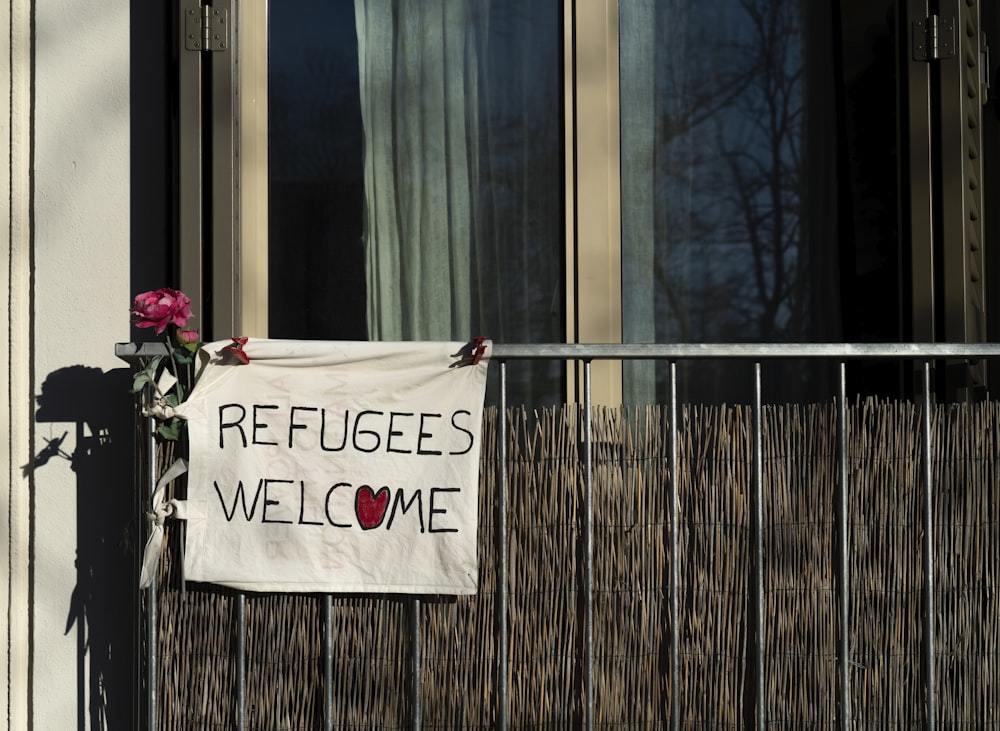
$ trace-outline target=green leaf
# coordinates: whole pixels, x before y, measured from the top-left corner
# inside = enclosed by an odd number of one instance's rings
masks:
[[[131,390],[133,394],[140,392],[144,388],[146,384],[152,383],[152,380],[145,371],[140,371],[134,375]]]
[[[157,356],[149,360],[148,364],[134,375],[132,386],[132,393],[137,393],[143,389],[147,384],[152,384],[156,382],[156,376],[162,360],[162,356]]]
[[[164,439],[170,441],[174,441],[178,440],[183,426],[183,421],[180,419],[175,417],[165,424],[158,426],[157,433]]]
[[[185,349],[174,349],[173,354],[174,360],[179,364],[185,365],[193,363],[193,355]]]

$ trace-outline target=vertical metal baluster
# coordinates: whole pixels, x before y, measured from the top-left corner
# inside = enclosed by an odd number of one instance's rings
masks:
[[[180,597],[182,601],[186,599],[186,578],[184,566],[185,558],[186,530],[186,521],[177,521],[177,527],[179,531],[179,551]]]
[[[849,617],[850,597],[849,554],[849,523],[848,500],[849,491],[848,472],[847,410],[846,363],[841,361],[839,371],[838,428],[839,472],[839,496],[837,509],[839,530],[839,568],[840,600],[839,609],[841,630],[840,641],[840,684],[841,700],[840,727],[845,731],[851,728],[850,643]]]
[[[240,591],[236,597],[237,643],[237,728],[241,731],[246,730],[246,595]]]
[[[412,727],[414,731],[420,731],[422,718],[421,696],[422,688],[422,665],[420,641],[420,632],[421,620],[420,616],[421,604],[420,599],[415,598],[411,599],[411,622],[412,632],[411,636],[412,658],[412,706],[413,710]]]
[[[146,591],[147,603],[147,654],[148,658],[147,669],[147,717],[148,729],[152,731],[157,728],[158,700],[158,647],[157,636],[158,614],[158,601],[157,588],[158,576],[154,576]],[[150,505],[157,481],[156,462],[155,421],[153,417],[147,417],[148,476],[149,480],[148,497],[143,504]],[[149,398],[149,388],[144,391],[144,398]]]
[[[754,584],[753,589],[755,613],[754,621],[755,667],[755,693],[757,728],[761,731],[765,730],[764,663],[763,612],[764,582],[763,577],[763,513],[762,509],[763,495],[762,395],[761,380],[761,364],[757,361],[754,365],[753,456],[753,466],[751,500],[751,522],[752,551],[754,567]]]
[[[332,594],[326,594],[323,599],[324,647],[323,653],[324,665],[324,731],[333,731],[333,643]]]
[[[501,731],[506,731],[508,724],[508,624],[507,590],[508,574],[507,530],[507,514],[508,460],[507,443],[508,439],[506,413],[507,409],[507,377],[506,362],[500,361],[499,443],[500,480],[497,488],[495,525],[498,562],[496,582],[497,602],[495,613],[496,635],[498,639],[497,654],[497,728]]]
[[[679,562],[679,499],[677,401],[677,368],[675,360],[669,363],[670,415],[670,425],[669,466],[671,478],[669,498],[671,515],[670,520],[671,533],[670,538],[670,552],[671,560],[670,575],[671,651],[671,728],[675,731],[679,731],[680,704],[679,661],[680,626],[679,605],[679,585],[680,581]]]
[[[934,566],[934,542],[933,490],[931,452],[931,365],[928,361],[924,363],[923,393],[923,467],[925,487],[924,496],[923,533],[923,565],[926,596],[925,602],[924,631],[925,637],[924,658],[927,698],[926,707],[928,715],[925,726],[929,731],[934,731],[936,723],[935,651]]]
[[[584,362],[585,421],[585,579],[586,583],[585,608],[585,660],[586,664],[585,687],[586,729],[592,730],[594,726],[594,639],[593,635],[594,611],[593,520],[594,516],[593,489],[592,421],[591,413],[592,405],[591,361]]]

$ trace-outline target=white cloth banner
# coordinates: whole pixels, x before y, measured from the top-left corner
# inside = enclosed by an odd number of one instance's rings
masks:
[[[243,590],[274,592],[378,592],[472,594],[477,588],[477,529],[480,441],[488,357],[458,365],[463,343],[338,342],[251,340],[242,349],[250,359],[246,366],[223,354],[228,341],[205,344],[198,384],[176,413],[187,420],[190,446],[187,502],[180,509],[187,521],[184,568],[187,580],[214,583]]]

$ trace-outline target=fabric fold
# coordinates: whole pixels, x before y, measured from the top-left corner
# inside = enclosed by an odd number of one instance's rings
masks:
[[[167,517],[179,517],[184,512],[177,507],[183,502],[175,499],[168,501],[164,500],[166,489],[170,483],[187,472],[188,464],[185,459],[181,458],[173,462],[158,480],[151,499],[151,511],[145,515],[153,526],[144,548],[142,564],[139,581],[139,589],[148,589],[156,575],[162,548],[164,530],[163,526]]]

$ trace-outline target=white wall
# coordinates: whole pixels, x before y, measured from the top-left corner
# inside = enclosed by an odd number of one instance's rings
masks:
[[[10,83],[10,108],[3,111],[12,133],[6,159],[11,167],[11,203],[7,208],[10,254],[5,286],[11,306],[6,320],[10,398],[5,387],[3,418],[9,421],[10,439],[2,455],[11,477],[11,488],[0,508],[5,560],[11,587],[4,595],[10,651],[0,671],[10,683],[0,718],[14,728],[51,729],[115,727],[100,719],[92,658],[82,654],[85,639],[108,651],[107,628],[130,617],[107,617],[108,603],[93,597],[104,591],[107,577],[93,569],[116,538],[114,527],[92,525],[103,520],[92,505],[118,516],[119,493],[98,489],[94,473],[103,449],[87,436],[110,423],[100,404],[114,397],[115,370],[124,367],[113,355],[114,343],[129,340],[129,5],[123,0],[53,0],[40,4],[14,0],[0,20],[15,41],[12,66],[0,72]],[[34,68],[25,52],[34,8]],[[45,445],[67,433],[58,453],[45,457]],[[92,613],[99,607],[105,616],[80,617],[80,607]],[[131,476],[131,465],[120,464],[120,471]]]
[[[5,45],[0,54],[0,76],[8,93],[0,94],[4,132],[0,137],[9,174],[0,176],[0,230],[8,234],[8,255],[0,261],[7,304],[6,316],[2,319],[0,343],[6,344],[4,368],[0,368],[1,431],[10,438],[0,441],[0,454],[7,478],[7,489],[0,493],[0,569],[9,581],[0,583],[0,598],[5,619],[5,642],[0,642],[0,687],[8,689],[0,701],[7,711],[3,716],[11,729],[23,729],[28,725],[29,620],[30,512],[29,481],[20,467],[30,461],[31,386],[30,331],[31,254],[30,239],[30,133],[31,107],[30,2],[17,0],[0,8],[0,38]]]

